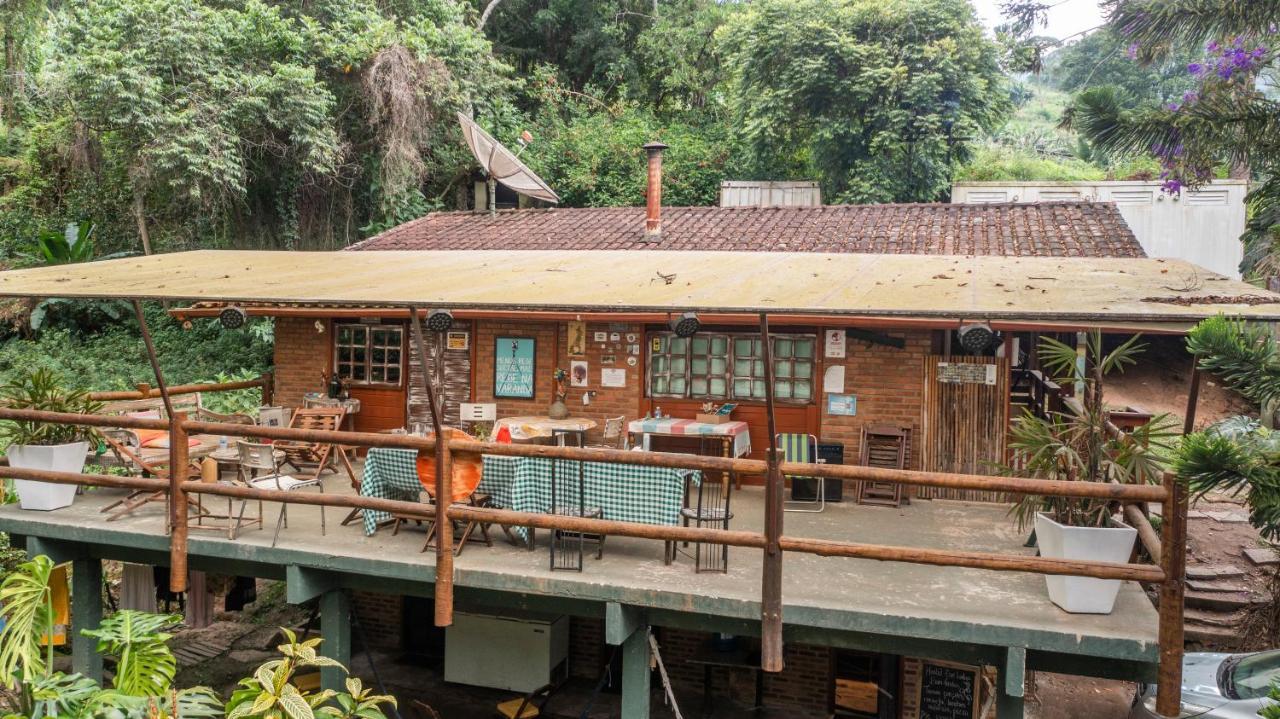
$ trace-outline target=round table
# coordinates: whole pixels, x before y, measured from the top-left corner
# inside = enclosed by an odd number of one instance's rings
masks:
[[[588,431],[597,427],[597,422],[591,419],[570,417],[563,419],[553,419],[547,416],[518,416],[499,419],[494,423],[494,436],[503,425],[509,429],[513,441],[530,441],[549,438],[561,433],[576,434],[579,439],[579,445],[585,444],[585,436]]]

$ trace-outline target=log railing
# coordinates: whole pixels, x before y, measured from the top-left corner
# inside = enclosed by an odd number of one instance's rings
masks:
[[[253,379],[218,383],[197,383],[167,387],[169,396],[177,395],[229,391],[256,388],[261,388],[263,396],[263,405],[270,405],[273,392],[273,375],[269,372]],[[141,400],[163,398],[163,392],[149,383],[139,382],[134,390],[100,391],[89,393],[89,399],[102,402]]]
[[[1185,501],[1169,476],[1162,485],[1124,485],[882,469],[852,465],[807,464],[718,457],[607,449],[506,444],[448,439],[445,450],[454,456],[487,454],[550,458],[755,474],[771,471],[845,482],[871,481],[1053,496],[1111,499],[1122,504],[1160,502],[1165,509],[1159,565],[1056,559],[1015,554],[904,547],[787,536],[780,533],[775,542],[781,554],[786,552],[943,566],[1147,582],[1160,586],[1161,690],[1172,691],[1164,685],[1180,677],[1182,605],[1180,601],[1186,558],[1175,544],[1184,535]],[[0,477],[168,492],[170,496],[171,588],[185,590],[187,517],[185,496],[205,494],[286,503],[384,511],[415,517],[468,520],[504,525],[632,537],[651,540],[707,542],[769,551],[766,532],[661,526],[456,505],[447,507],[358,496],[284,492],[188,480],[175,471],[166,479],[64,473],[0,467]],[[39,421],[98,427],[169,429],[173,436],[170,467],[186,467],[187,433],[202,433],[262,439],[334,443],[346,446],[403,448],[434,456],[439,448],[434,437],[273,427],[187,420],[180,412],[174,421],[117,416],[83,415],[0,408],[0,420]],[[1166,665],[1176,661],[1180,667],[1176,678],[1165,677]]]

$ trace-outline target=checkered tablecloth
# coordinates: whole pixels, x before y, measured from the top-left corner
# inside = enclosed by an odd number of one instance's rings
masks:
[[[573,506],[577,501],[578,474],[580,465],[582,470],[584,506],[602,509],[603,518],[608,520],[661,525],[677,525],[683,501],[686,476],[695,486],[701,479],[701,473],[691,470],[610,463],[554,460],[556,498],[557,504]],[[483,457],[483,473],[479,491],[490,495],[495,506],[518,511],[542,513],[551,511],[553,460],[545,458],[494,456],[487,455]],[[526,528],[512,528],[522,538],[527,538]]]
[[[708,435],[733,438],[733,457],[743,457],[750,453],[751,447],[748,423],[740,421],[731,421],[717,424],[705,423],[687,419],[665,417],[663,418],[644,418],[631,421],[628,425],[628,431],[632,434],[643,435],[643,445],[647,451],[649,444],[649,434],[682,436],[693,436]]]
[[[416,465],[417,451],[408,449],[370,448],[365,460],[364,471],[359,493],[362,496],[405,501],[419,501],[423,488],[419,480]],[[391,514],[384,512],[365,510],[362,514],[365,536],[371,535],[376,531],[378,524],[390,519]]]

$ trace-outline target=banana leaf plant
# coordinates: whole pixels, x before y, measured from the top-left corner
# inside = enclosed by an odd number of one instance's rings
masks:
[[[1085,335],[1085,351],[1082,358],[1075,347],[1051,338],[1042,338],[1038,351],[1041,364],[1061,386],[1072,385],[1084,388],[1077,401],[1068,402],[1066,409],[1040,417],[1027,410],[1010,427],[1011,463],[997,467],[1001,475],[1078,482],[1117,482],[1125,484],[1145,484],[1160,481],[1177,430],[1174,422],[1167,413],[1154,416],[1148,423],[1127,433],[1114,429],[1104,399],[1104,378],[1136,363],[1136,358],[1145,348],[1137,334],[1107,352],[1101,331],[1094,330]],[[1109,522],[1115,508],[1108,500],[1051,496],[1025,495],[1010,510],[1022,530],[1031,526],[1037,513],[1045,512],[1062,525],[1100,528]]]

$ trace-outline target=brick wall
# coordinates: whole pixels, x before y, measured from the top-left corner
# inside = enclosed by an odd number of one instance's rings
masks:
[[[478,321],[476,329],[476,349],[475,402],[496,402],[498,417],[526,415],[545,415],[553,399],[554,386],[553,373],[556,367],[569,371],[571,360],[585,360],[588,364],[588,387],[572,387],[566,379],[566,402],[571,416],[588,418],[597,422],[597,428],[588,433],[588,443],[600,443],[605,418],[623,416],[630,420],[635,418],[643,386],[639,361],[634,367],[627,364],[626,334],[635,334],[638,344],[642,327],[638,325],[612,326],[606,323],[587,323],[587,352],[582,356],[569,356],[568,351],[568,323]],[[497,336],[535,337],[535,399],[525,400],[493,397],[494,375],[494,343]],[[621,388],[605,388],[600,385],[602,367],[626,370],[626,386]],[[620,341],[602,344],[592,341],[596,331],[620,334]],[[582,405],[583,394],[590,391],[596,392],[589,406]],[[601,358],[612,354],[613,364],[603,364]]]
[[[867,424],[883,423],[912,428],[911,445],[906,467],[913,469],[920,468],[921,425],[923,406],[923,371],[925,358],[931,347],[931,334],[927,331],[885,331],[886,335],[904,339],[906,345],[903,349],[850,340],[843,363],[845,367],[845,393],[857,395],[857,416],[834,416],[826,414],[826,394],[821,395],[821,430],[819,435],[823,440],[844,442],[845,447],[845,464],[858,463],[862,428]],[[827,367],[842,360],[826,359]]]
[[[579,617],[570,617],[569,665],[572,676],[595,680],[599,677],[602,666],[609,658],[609,652],[604,642],[604,621],[599,619]]]
[[[323,390],[321,374],[328,371],[332,346],[331,323],[326,320],[320,320],[325,332],[316,332],[316,319],[280,317],[275,319],[274,377],[275,381],[274,404],[288,407],[301,407],[304,393]]]
[[[831,649],[824,647],[787,643],[784,650],[785,668],[780,674],[764,674],[764,702],[766,707],[789,710],[801,717],[829,717],[828,705],[831,676]],[[703,684],[703,666],[688,662],[711,637],[709,633],[662,628],[657,631],[661,655],[673,684],[684,696],[700,696]],[[748,705],[754,695],[754,671],[718,669],[712,671],[712,690],[715,697],[732,697],[740,704]],[[759,648],[758,640],[742,637],[739,641],[752,643],[754,650]]]
[[[351,591],[352,606],[365,636],[371,647],[390,649],[401,649],[402,623],[402,596],[362,591]]]

